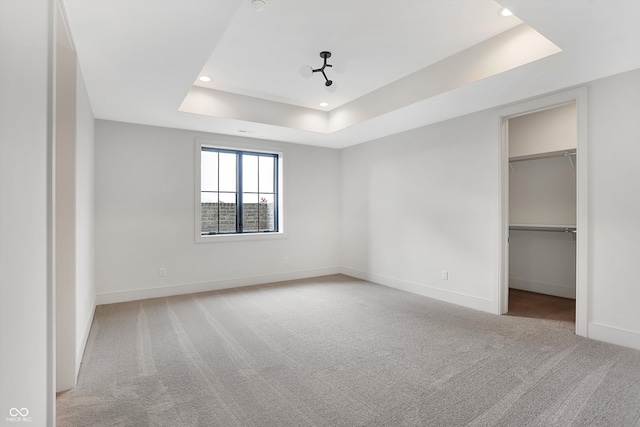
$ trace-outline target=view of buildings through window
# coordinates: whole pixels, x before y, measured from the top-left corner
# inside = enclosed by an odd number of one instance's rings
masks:
[[[278,154],[262,153],[206,147],[202,147],[201,158],[201,235],[269,232],[278,232]]]

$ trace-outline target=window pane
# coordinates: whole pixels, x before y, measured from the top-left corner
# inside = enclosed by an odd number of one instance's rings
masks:
[[[218,193],[214,192],[203,192],[201,199],[201,233],[205,234],[218,233]]]
[[[225,193],[221,192],[219,196],[219,199],[221,203],[232,204],[236,205],[236,193]]]
[[[232,153],[219,153],[219,190],[222,191],[232,192],[236,191],[236,155]]]
[[[259,191],[267,193],[274,193],[274,166],[275,158],[273,157],[261,156],[259,160]]]
[[[203,150],[201,154],[201,191],[218,191],[218,153],[209,151],[205,151]]]
[[[236,224],[236,193],[220,193],[219,214],[219,232],[221,233],[236,232],[237,229]]]
[[[201,192],[201,203],[217,203],[218,201],[218,193],[216,192]]]
[[[243,193],[243,231],[248,232],[254,231],[258,231],[258,216],[259,212],[258,193]]]
[[[243,179],[243,191],[248,192],[258,192],[258,156],[252,155],[242,155],[243,163],[243,167],[242,171]]]
[[[275,231],[275,194],[262,194],[261,192],[259,200],[259,231]]]

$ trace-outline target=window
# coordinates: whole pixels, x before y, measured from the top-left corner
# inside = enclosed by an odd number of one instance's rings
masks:
[[[279,231],[279,174],[280,156],[276,153],[255,152],[199,145],[200,151],[200,211],[197,218],[200,237],[206,236],[257,233],[273,233]]]

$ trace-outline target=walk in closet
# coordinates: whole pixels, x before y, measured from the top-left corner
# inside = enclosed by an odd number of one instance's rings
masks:
[[[509,140],[509,288],[514,289],[576,300],[576,201],[576,168],[577,120],[575,103],[561,106],[509,119],[508,126]],[[539,306],[539,311],[545,311],[549,307]]]

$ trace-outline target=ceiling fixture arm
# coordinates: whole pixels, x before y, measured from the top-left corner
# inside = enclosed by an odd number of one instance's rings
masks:
[[[324,69],[322,69],[320,70],[322,74],[326,81],[325,80],[325,85],[328,86],[329,86],[333,83],[332,80],[329,80],[324,71]]]
[[[327,59],[331,57],[331,52],[325,51],[320,52],[320,57],[323,58],[323,64],[321,68],[314,69],[309,66],[303,66],[303,68],[308,68],[305,70],[300,70],[304,77],[310,77],[312,74],[317,72],[322,74],[325,79],[325,86],[330,87],[333,83],[333,81],[329,79],[325,72],[325,68],[329,67],[333,67],[332,65],[327,63]],[[309,68],[311,72],[309,74]]]

